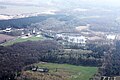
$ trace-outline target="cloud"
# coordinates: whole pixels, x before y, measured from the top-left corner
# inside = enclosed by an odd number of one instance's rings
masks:
[[[31,2],[26,2],[24,1],[22,2],[22,1],[19,1],[17,2],[17,0],[14,3],[13,1],[9,1],[9,0],[6,1],[0,1],[0,3],[1,5],[12,5],[12,6],[37,6],[37,4],[34,3],[31,3]],[[8,1],[8,2],[7,2]]]
[[[0,6],[0,9],[6,9],[8,7],[4,6]]]
[[[96,4],[97,7],[97,5],[101,5],[116,6],[120,6],[120,1],[118,0],[0,0],[0,4],[8,5],[23,6],[34,6],[39,7],[43,6],[56,7],[60,8],[73,7],[81,5],[85,4],[83,5],[88,5],[92,4],[90,5]]]
[[[36,7],[43,8],[41,7],[45,8],[58,9],[65,8],[63,7],[67,5],[63,5],[64,1],[62,0],[57,0],[59,1],[53,0],[0,0],[0,5],[5,5],[16,6],[20,6],[18,7],[22,6],[31,7]]]
[[[82,8],[87,8],[93,6],[91,7],[95,6],[93,7],[99,7],[100,6],[104,8],[104,6],[116,6],[120,7],[120,1],[118,0],[0,0],[0,5],[4,5],[19,6],[24,6],[39,7],[49,8],[60,9],[67,9]]]

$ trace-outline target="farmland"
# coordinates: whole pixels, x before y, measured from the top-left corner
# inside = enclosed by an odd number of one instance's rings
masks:
[[[15,38],[15,37],[3,34],[0,34],[0,44],[2,42],[11,40]]]
[[[4,43],[1,45],[6,46],[11,45],[16,43],[28,41],[28,40],[33,41],[37,41],[42,39],[42,37],[31,36],[33,37],[29,37],[25,39],[20,37],[10,41]]]

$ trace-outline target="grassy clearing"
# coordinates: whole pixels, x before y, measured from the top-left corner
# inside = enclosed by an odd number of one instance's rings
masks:
[[[89,78],[91,78],[97,71],[97,67],[90,67],[78,66],[66,64],[62,64],[48,63],[38,63],[40,64],[35,64],[36,66],[49,68],[50,69],[49,73],[55,75],[64,76],[69,79],[66,80],[89,80]]]
[[[4,46],[12,45],[16,43],[28,41],[28,40],[33,41],[37,41],[42,39],[44,38],[40,37],[33,36],[25,39],[21,38],[21,37],[16,39],[2,44]]]

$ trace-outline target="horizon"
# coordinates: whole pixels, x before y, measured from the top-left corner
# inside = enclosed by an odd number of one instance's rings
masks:
[[[47,10],[45,11],[50,10],[66,10],[70,9],[70,10],[78,8],[85,9],[99,8],[106,9],[112,9],[112,10],[117,8],[117,10],[120,6],[120,1],[118,0],[99,0],[101,1],[97,0],[98,1],[94,0],[75,0],[77,1],[69,0],[65,0],[67,1],[61,0],[36,0],[32,1],[26,0],[13,0],[15,1],[7,0],[0,0],[0,14],[16,14],[31,13],[44,11]],[[63,5],[64,4],[66,5]]]

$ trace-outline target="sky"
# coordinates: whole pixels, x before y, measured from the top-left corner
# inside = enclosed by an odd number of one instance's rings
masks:
[[[120,0],[0,0],[0,2],[7,4],[12,4],[10,3],[17,5],[15,4],[20,4],[33,5],[45,4],[52,5],[55,3],[60,4],[60,3],[69,2],[67,3],[72,2],[77,3],[77,2],[81,3],[80,2],[92,3],[96,3],[110,5],[108,4],[115,6],[119,6],[120,4]]]
[[[51,10],[49,9],[53,10],[68,9],[76,8],[81,7],[91,6],[95,6],[98,7],[96,6],[106,7],[104,6],[109,7],[120,7],[120,0],[0,0],[0,14],[6,14],[4,13],[11,14],[25,13],[34,12],[38,12],[46,10]]]

